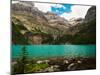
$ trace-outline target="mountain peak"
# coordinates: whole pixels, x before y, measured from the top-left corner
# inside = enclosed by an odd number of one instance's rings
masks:
[[[27,1],[21,1],[19,2],[18,3],[18,4],[22,4],[21,5],[33,7],[34,6],[34,2],[30,1],[25,2]]]

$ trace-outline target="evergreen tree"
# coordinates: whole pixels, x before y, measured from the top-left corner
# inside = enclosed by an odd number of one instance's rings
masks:
[[[13,75],[16,74],[24,74],[25,73],[26,65],[28,62],[28,53],[26,48],[25,45],[22,49],[21,57],[17,60],[17,64],[13,66]]]
[[[28,61],[27,57],[28,59],[28,53],[26,48],[25,45],[22,49],[22,53],[21,57],[22,55],[21,60],[21,64],[22,68],[21,72],[24,73],[25,73],[25,68],[27,67],[25,67]]]

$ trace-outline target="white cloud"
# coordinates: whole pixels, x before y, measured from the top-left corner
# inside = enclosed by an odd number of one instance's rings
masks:
[[[54,6],[55,4],[41,3],[35,3],[35,8],[36,6],[39,10],[44,12],[51,11],[51,6]]]
[[[45,12],[45,13],[49,11],[50,12],[52,12],[51,7],[59,8],[63,8],[66,9],[63,5],[59,4],[55,4],[45,3],[35,3],[35,7],[37,7],[40,11]],[[61,11],[57,10],[55,10],[55,13],[61,13]]]
[[[71,10],[72,8],[72,12],[68,13],[66,13],[66,12],[61,15],[61,17],[63,17],[67,19],[68,20],[72,18],[80,18],[78,17],[84,18],[88,10],[91,6],[83,6],[76,5],[72,6]]]
[[[61,7],[66,8],[64,6],[60,4],[56,4],[54,7],[59,8],[63,8]]]
[[[56,4],[44,3],[35,3],[35,8],[36,6],[39,10],[44,12],[51,11],[51,6],[58,8],[62,8],[60,7],[66,8],[64,6],[60,4]]]

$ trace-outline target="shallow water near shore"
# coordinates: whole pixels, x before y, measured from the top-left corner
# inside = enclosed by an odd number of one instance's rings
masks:
[[[61,56],[70,57],[95,57],[96,55],[96,45],[25,45],[26,49],[27,49],[28,55],[30,58],[33,57],[31,58],[35,57],[39,57],[37,58],[42,57],[46,58],[47,56],[47,58],[50,57],[48,58],[53,57],[57,57]],[[12,45],[12,58],[16,58],[20,57],[21,53],[21,51],[24,45]]]

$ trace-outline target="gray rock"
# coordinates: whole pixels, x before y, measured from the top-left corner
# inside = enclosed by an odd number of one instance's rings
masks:
[[[89,22],[95,20],[96,18],[96,6],[92,6],[88,11],[85,17],[85,22]]]
[[[38,61],[35,63],[39,64],[43,63],[43,61]]]
[[[67,60],[62,61],[66,64],[68,64],[70,62]]]
[[[83,62],[79,60],[76,62],[80,64]]]
[[[69,70],[75,70],[77,66],[75,63],[71,63],[67,68]]]
[[[54,71],[53,66],[47,68],[43,71],[46,72],[53,72]]]

